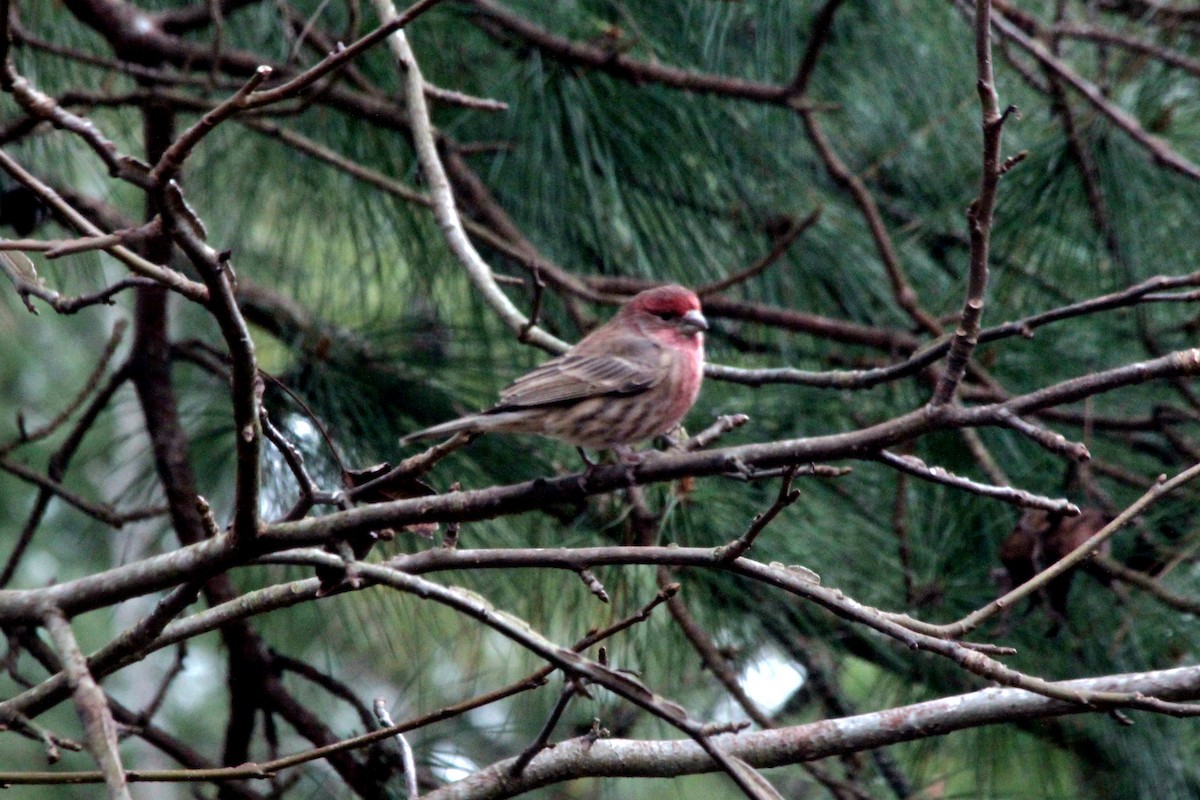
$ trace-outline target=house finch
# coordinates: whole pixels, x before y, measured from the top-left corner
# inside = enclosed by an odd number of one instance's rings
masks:
[[[628,301],[611,320],[591,333],[564,354],[549,361],[515,381],[500,393],[500,402],[489,410],[450,421],[403,437],[400,444],[457,433],[509,432],[538,434],[558,439],[581,448],[603,449],[624,447],[667,432],[678,424],[697,399],[703,372],[703,332],[708,327],[696,295],[682,286],[670,285],[643,291]]]

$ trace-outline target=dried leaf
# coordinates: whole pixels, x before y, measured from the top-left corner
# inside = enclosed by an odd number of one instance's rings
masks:
[[[370,487],[367,491],[354,496],[357,503],[371,504],[411,498],[432,496],[438,493],[433,487],[421,480],[407,476],[397,476]],[[393,468],[387,461],[364,468],[353,470],[349,469],[344,472],[343,479],[347,489],[358,488],[387,475]],[[438,530],[438,523],[418,523],[413,525],[406,526],[402,529],[424,536],[430,536]]]

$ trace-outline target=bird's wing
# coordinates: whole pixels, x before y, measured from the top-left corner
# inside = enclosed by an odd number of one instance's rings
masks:
[[[516,380],[500,393],[500,401],[492,412],[515,408],[547,405],[607,395],[627,395],[644,391],[660,383],[669,372],[662,367],[658,353],[648,351],[634,355],[589,355],[569,353],[548,362]]]

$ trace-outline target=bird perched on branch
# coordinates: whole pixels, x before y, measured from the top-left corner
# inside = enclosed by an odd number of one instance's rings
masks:
[[[664,434],[677,426],[698,397],[703,371],[703,332],[709,328],[696,294],[680,285],[669,285],[643,291],[626,302],[612,319],[589,334],[566,352],[519,378],[500,393],[500,402],[486,411],[456,419],[403,437],[400,444],[462,432],[475,434],[489,432],[532,433],[562,440],[579,448],[621,448]]]

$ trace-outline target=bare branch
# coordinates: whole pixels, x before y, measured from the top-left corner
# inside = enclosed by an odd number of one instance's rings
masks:
[[[953,399],[977,344],[985,300],[989,271],[990,236],[998,185],[1003,170],[1000,161],[1002,128],[1012,108],[1001,113],[993,74],[991,44],[991,0],[977,0],[975,9],[976,21],[975,50],[977,69],[976,78],[982,113],[982,164],[979,193],[970,205],[967,214],[970,243],[970,262],[966,296],[947,356],[946,365],[930,400],[930,404],[947,404]]]
[[[478,291],[514,334],[523,335],[523,340],[555,353],[564,352],[569,345],[536,326],[529,327],[528,320],[500,289],[490,268],[478,253],[465,232],[457,210],[450,184],[438,153],[423,90],[424,80],[411,49],[402,30],[396,29],[387,39],[406,83],[405,96],[418,158],[434,204],[434,214],[451,250]],[[395,12],[389,0],[374,0],[376,11],[385,25],[395,20]]]
[[[850,752],[858,752],[897,742],[915,740],[984,725],[1085,712],[1091,709],[1062,701],[1052,700],[1016,689],[987,689],[975,692],[894,709],[803,726],[719,737],[728,752],[760,769]],[[611,774],[617,768],[622,774],[639,777],[662,777],[707,772],[713,769],[704,752],[693,743],[674,741],[632,741],[609,739],[593,742],[585,738],[565,742],[533,759],[517,783],[505,780],[511,762],[499,762],[461,781],[425,795],[428,800],[479,800],[495,796],[494,789],[503,784],[507,793],[518,793],[582,776]],[[1187,699],[1200,696],[1200,668],[1188,667],[1173,670],[1057,683],[1064,694],[1101,691],[1142,692]]]
[[[1170,590],[1157,578],[1140,571],[1131,569],[1118,561],[1101,553],[1096,553],[1090,560],[1098,569],[1114,578],[1143,590],[1168,607],[1190,614],[1200,614],[1200,599],[1184,596]]]
[[[1001,418],[1004,424],[1021,433],[1052,453],[1066,456],[1072,460],[1078,462],[1088,461],[1091,457],[1089,451],[1082,443],[1070,442],[1062,435],[1045,429],[1013,414],[1001,414]]]
[[[1200,167],[1183,157],[1163,139],[1147,132],[1138,120],[1108,99],[1102,89],[1081,76],[1062,60],[1054,56],[1041,41],[1028,35],[1004,16],[993,16],[992,23],[1000,33],[1028,53],[1042,65],[1088,101],[1096,110],[1140,145],[1159,164],[1192,180],[1200,180]]]
[[[1021,507],[1041,509],[1056,512],[1064,512],[1072,516],[1079,513],[1078,507],[1064,499],[1056,499],[1033,494],[1027,491],[1011,487],[983,484],[953,474],[939,466],[930,467],[922,460],[914,456],[897,454],[885,450],[879,453],[878,460],[907,474],[929,481],[961,489],[969,492],[996,499]]]
[[[28,187],[44,202],[55,211],[64,222],[85,236],[94,237],[106,236],[105,232],[93,224],[58,195],[54,190],[31,174],[6,153],[0,150],[0,166],[19,182]],[[149,278],[172,289],[191,300],[201,303],[208,302],[208,291],[204,286],[167,267],[154,264],[121,245],[114,245],[103,249],[127,266],[138,275]]]
[[[64,615],[57,609],[51,608],[46,610],[43,621],[63,662],[72,689],[76,710],[84,726],[89,750],[101,768],[110,800],[131,800],[118,748],[116,726],[104,695],[88,670],[86,662],[80,651],[70,624]]]
[[[770,251],[755,263],[722,279],[695,289],[696,294],[703,299],[706,295],[718,293],[738,284],[750,280],[763,272],[782,257],[796,240],[820,219],[822,209],[818,207],[802,219],[793,221],[777,239]]]
[[[1113,520],[1068,554],[1038,573],[1035,577],[978,610],[953,623],[942,625],[933,625],[915,620],[903,615],[887,615],[892,619],[931,635],[955,637],[965,635],[1004,608],[1009,607],[1042,589],[1050,581],[1084,561],[1094,556],[1100,546],[1145,509],[1173,490],[1200,476],[1200,463],[1167,480],[1165,476],[1137,500],[1125,509]]]
[[[793,480],[799,470],[798,466],[790,466],[784,474],[777,497],[768,509],[755,517],[747,530],[742,536],[717,550],[718,559],[731,560],[738,558],[750,549],[758,535],[787,507],[794,503],[800,496],[800,492],[791,488]]]
[[[728,414],[719,416],[715,422],[703,430],[684,441],[681,446],[683,450],[699,450],[707,447],[719,438],[729,432],[745,425],[750,419],[746,414]]]
[[[491,0],[472,0],[472,5],[478,14],[476,23],[490,34],[510,34],[565,63],[590,67],[635,83],[651,82],[691,92],[707,93],[777,105],[786,105],[794,98],[790,87],[760,83],[737,78],[691,71],[648,61],[639,61],[620,51],[578,43],[556,36],[517,16]]]
[[[1180,51],[1115,30],[1097,25],[1057,22],[1048,31],[1052,36],[1117,45],[1128,50],[1148,55],[1166,64],[1184,71],[1195,76],[1200,76],[1200,59],[1193,58]]]
[[[126,321],[120,320],[113,325],[113,330],[94,368],[74,398],[53,418],[32,431],[25,430],[22,424],[19,436],[9,443],[0,447],[0,457],[5,456],[22,445],[40,440],[52,434],[66,422],[83,404],[91,396],[99,389],[101,381],[111,362],[128,326]]]
[[[412,749],[402,732],[397,731],[394,735],[401,752],[404,777],[409,800],[417,800],[419,793],[414,756]],[[395,725],[387,709],[386,701],[382,698],[376,698],[373,705],[375,714],[381,726],[392,729]]]

